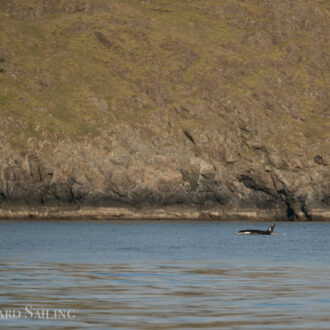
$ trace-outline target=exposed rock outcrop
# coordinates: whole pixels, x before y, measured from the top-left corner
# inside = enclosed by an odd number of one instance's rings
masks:
[[[329,220],[330,198],[330,131],[328,87],[329,8],[323,1],[228,1],[216,2],[207,0],[183,2],[146,1],[60,0],[10,1],[2,0],[0,7],[0,217],[44,217],[72,218],[81,216],[121,218],[181,218]]]
[[[183,148],[181,152],[162,155],[158,155],[159,149],[147,144],[138,145],[140,153],[131,154],[123,149],[116,153],[110,153],[91,144],[62,143],[50,151],[48,146],[32,140],[33,147],[26,152],[19,155],[7,148],[2,147],[0,153],[1,160],[0,175],[0,206],[11,210],[13,206],[28,207],[105,207],[132,206],[137,208],[175,206],[178,211],[190,205],[201,214],[207,210],[219,210],[218,218],[225,218],[231,211],[258,210],[264,215],[266,210],[280,219],[287,218],[293,220],[313,220],[313,210],[316,210],[316,219],[322,219],[319,210],[329,210],[329,180],[329,171],[325,167],[296,170],[281,170],[269,166],[264,169],[261,165],[244,164],[242,159],[237,167],[224,163],[216,162],[205,154],[201,157],[194,156],[191,150],[185,153]]]

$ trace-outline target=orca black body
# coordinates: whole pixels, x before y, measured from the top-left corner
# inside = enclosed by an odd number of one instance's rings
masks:
[[[237,233],[239,234],[254,235],[272,235],[274,230],[275,224],[272,224],[268,229],[264,231],[262,230],[251,229],[241,230]]]

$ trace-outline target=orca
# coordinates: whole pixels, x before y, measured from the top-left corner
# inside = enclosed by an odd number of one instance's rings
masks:
[[[241,230],[237,233],[239,234],[252,235],[271,235],[275,234],[273,233],[275,225],[276,224],[272,224],[268,229],[264,231],[262,230],[251,229]]]

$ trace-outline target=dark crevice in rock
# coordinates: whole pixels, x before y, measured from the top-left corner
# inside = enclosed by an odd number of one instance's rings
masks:
[[[316,155],[314,158],[314,162],[318,164],[318,165],[327,166],[328,164],[326,160],[320,155]]]
[[[330,205],[330,195],[328,195],[324,197],[321,201],[322,203],[326,205]]]
[[[289,192],[285,186],[283,186],[282,189],[277,190],[280,197],[285,203],[287,207],[287,216],[289,220],[294,221],[299,220],[298,209],[296,206],[297,203],[296,203],[295,199],[291,193]]]
[[[274,173],[272,173],[272,179],[277,192],[282,200],[286,203],[287,209],[287,216],[289,220],[294,221],[299,220],[300,218],[298,212],[301,211],[304,213],[307,219],[310,217],[308,213],[303,211],[305,210],[304,209],[301,202],[295,198],[294,194],[290,192],[283,181],[279,179],[277,175]]]
[[[243,183],[245,187],[256,191],[260,191],[265,193],[271,196],[273,196],[273,195],[268,187],[265,186],[260,183],[257,183],[255,179],[247,175],[240,175],[239,177],[239,181]]]
[[[7,196],[2,192],[0,192],[0,199],[5,200],[7,200]]]
[[[39,181],[42,182],[43,182],[42,173],[42,172],[39,165],[37,167],[37,172],[39,177]]]
[[[4,73],[5,71],[3,67],[0,67],[0,73]],[[0,58],[0,63],[4,63],[5,62],[4,58]]]
[[[195,145],[196,144],[194,139],[190,133],[186,130],[183,131],[183,132],[186,137]]]
[[[70,191],[70,195],[69,199],[70,197],[69,203],[75,203],[76,201],[76,200],[73,190],[73,189],[71,184]]]
[[[294,221],[299,220],[299,217],[294,208],[291,202],[290,204],[290,201],[286,200],[287,210],[287,216],[289,220]]]
[[[305,216],[307,220],[311,221],[312,219],[312,217],[309,211],[307,206],[306,206],[305,202],[303,202],[301,208],[301,209]]]
[[[112,45],[112,43],[108,40],[106,38],[101,32],[97,31],[95,31],[94,34],[100,43],[102,43],[105,47],[110,48]]]

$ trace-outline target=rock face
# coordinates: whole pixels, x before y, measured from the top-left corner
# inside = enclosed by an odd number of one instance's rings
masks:
[[[35,1],[0,1],[0,209],[5,210],[40,208],[131,208],[138,210],[157,208],[164,210],[185,210],[174,216],[226,218],[235,211],[250,214],[247,218],[269,215],[275,219],[307,220],[328,219],[330,207],[330,129],[328,92],[329,48],[329,7],[322,1],[308,1],[295,4],[291,1],[235,1],[217,3],[208,0],[168,2],[160,1],[71,1],[39,0]],[[159,217],[164,218],[167,211],[159,211]]]

